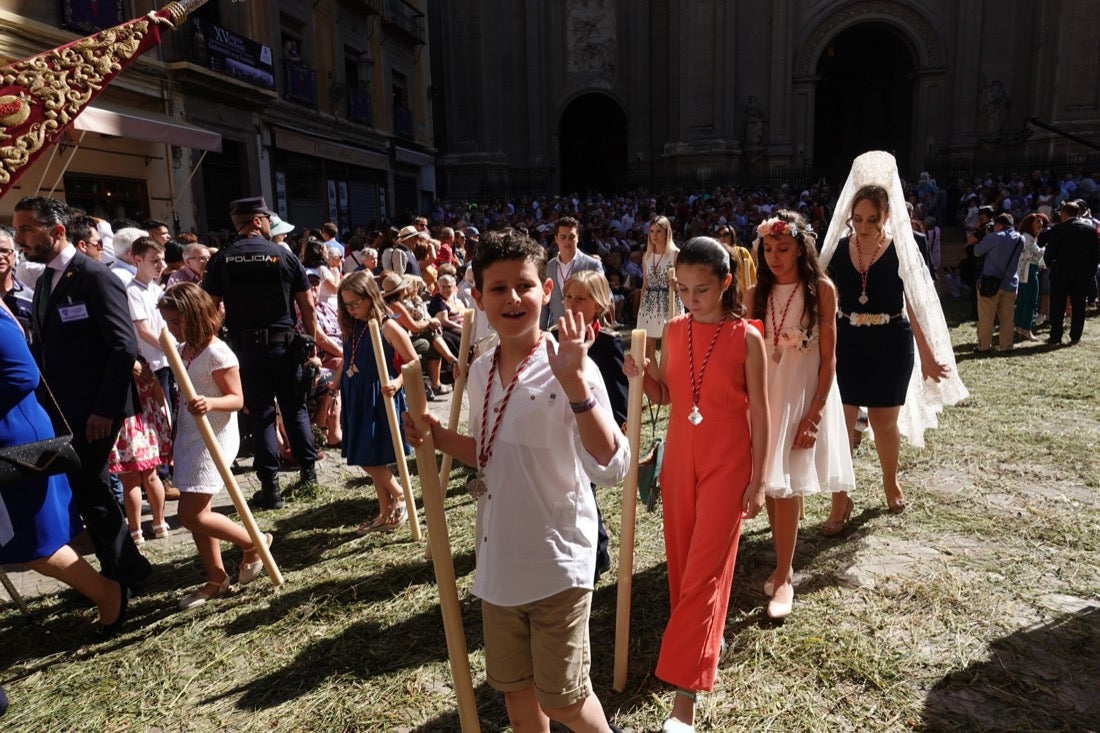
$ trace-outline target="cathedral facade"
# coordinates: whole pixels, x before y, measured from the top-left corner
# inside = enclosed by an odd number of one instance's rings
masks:
[[[939,167],[1094,165],[1100,139],[1100,0],[542,0],[449,0],[430,4],[434,112],[441,192],[453,198],[502,190],[557,192],[646,186],[727,183],[739,180],[843,176],[853,156],[871,148],[893,151],[905,175]]]

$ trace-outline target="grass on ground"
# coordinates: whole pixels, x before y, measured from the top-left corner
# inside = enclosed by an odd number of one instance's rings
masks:
[[[853,522],[841,538],[825,539],[816,530],[829,509],[826,496],[809,500],[796,559],[795,614],[783,625],[766,622],[760,585],[775,561],[764,519],[745,525],[725,633],[730,647],[722,661],[716,691],[702,698],[697,730],[810,731],[1100,731],[1100,500],[1100,412],[1096,375],[1100,320],[1090,316],[1083,342],[1072,349],[1023,344],[1007,355],[975,359],[973,322],[953,327],[961,374],[973,395],[964,404],[947,410],[922,451],[904,445],[901,470],[911,507],[901,516],[886,512],[871,443],[856,455],[858,488]],[[94,612],[73,592],[33,599],[31,625],[9,604],[0,609],[0,674],[13,702],[4,727],[24,731],[454,731],[459,728],[431,565],[407,532],[358,538],[353,527],[376,509],[372,490],[359,475],[328,460],[318,492],[297,496],[283,511],[260,513],[261,526],[277,535],[273,552],[289,582],[276,592],[264,580],[191,612],[177,612],[176,599],[200,581],[201,571],[190,542],[163,549],[147,544],[157,570],[148,589],[134,600],[127,633],[106,645],[86,644]],[[593,598],[593,681],[605,708],[625,731],[654,731],[667,715],[671,695],[652,673],[668,608],[659,512],[638,511],[629,681],[624,693],[611,692],[615,607],[615,567],[599,583]],[[472,596],[474,506],[456,469],[445,500],[482,731],[507,730],[502,699],[485,684],[478,603]],[[614,538],[619,526],[619,493],[610,488],[600,490],[600,503]]]

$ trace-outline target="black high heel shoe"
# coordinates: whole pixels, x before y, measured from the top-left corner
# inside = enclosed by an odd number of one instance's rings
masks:
[[[121,631],[127,617],[128,605],[130,598],[130,591],[128,587],[120,583],[120,607],[118,615],[115,621],[109,624],[102,624],[96,634],[96,640],[101,642],[116,637]]]

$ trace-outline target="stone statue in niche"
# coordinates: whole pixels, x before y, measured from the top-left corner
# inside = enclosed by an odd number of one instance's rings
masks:
[[[616,68],[617,44],[615,38],[615,15],[611,0],[573,0],[567,10],[567,21],[568,67],[570,72],[595,72],[609,75],[614,73]]]
[[[748,149],[758,149],[763,147],[767,139],[769,121],[769,117],[767,113],[754,95],[750,95],[744,111],[744,141],[743,148]]]
[[[990,140],[999,138],[1003,134],[1011,102],[1010,98],[1006,93],[1000,80],[987,81],[983,79],[979,84],[978,95],[977,128],[979,138]]]

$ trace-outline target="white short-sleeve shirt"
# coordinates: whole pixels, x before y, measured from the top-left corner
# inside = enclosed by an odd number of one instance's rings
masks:
[[[523,371],[508,403],[486,471],[487,493],[478,499],[476,548],[477,558],[473,594],[502,607],[530,603],[571,588],[593,588],[597,518],[595,498],[588,482],[611,486],[624,478],[630,459],[626,438],[617,432],[617,451],[609,463],[603,467],[584,450],[567,396],[552,373],[543,345]],[[492,385],[487,385],[493,352],[478,358],[471,367],[468,386],[470,413],[468,423],[479,450],[483,401],[487,386],[491,389],[488,434],[491,430],[506,389],[497,374]],[[584,376],[600,408],[610,417],[610,405],[599,369],[589,358]]]
[[[160,285],[152,282],[143,284],[135,278],[126,285],[126,291],[131,319],[133,322],[146,321],[154,334],[159,335],[165,323],[157,305],[163,290]],[[153,346],[137,336],[139,353],[154,371],[168,366],[167,358],[161,349]]]

